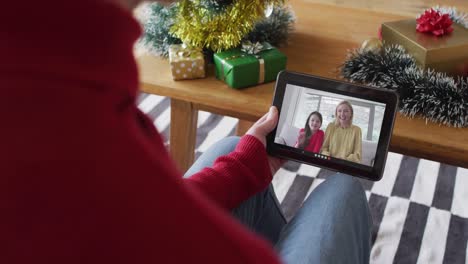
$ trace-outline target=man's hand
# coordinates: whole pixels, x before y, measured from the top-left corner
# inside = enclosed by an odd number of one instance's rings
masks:
[[[278,122],[278,111],[276,107],[272,106],[267,113],[263,116],[248,130],[246,134],[251,135],[255,137],[261,141],[266,148],[266,135],[270,133],[276,126]],[[272,174],[273,176],[280,167],[281,167],[285,160],[268,156],[268,160]]]
[[[268,112],[263,116],[255,123],[252,126],[246,133],[246,134],[254,136],[262,142],[265,147],[266,145],[266,135],[272,131],[276,126],[278,122],[278,111],[276,107],[272,106],[271,106]]]

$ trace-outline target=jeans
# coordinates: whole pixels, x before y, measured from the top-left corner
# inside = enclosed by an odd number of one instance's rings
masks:
[[[254,232],[268,240],[273,244],[284,263],[294,264],[309,263],[368,263],[370,254],[370,235],[372,223],[365,194],[360,182],[348,175],[337,173],[318,186],[308,197],[298,212],[290,222],[286,221],[282,213],[281,208],[271,185],[267,188],[245,201],[232,212],[235,217]],[[202,155],[186,173],[184,177],[189,177],[205,167],[211,166],[217,157],[230,153],[238,143],[239,137],[228,137],[215,144]]]

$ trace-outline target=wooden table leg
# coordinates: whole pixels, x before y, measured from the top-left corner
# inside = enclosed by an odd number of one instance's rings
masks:
[[[239,119],[239,121],[236,130],[236,135],[239,136],[243,136],[254,123],[254,122],[247,121]]]
[[[184,173],[191,166],[194,160],[195,143],[197,128],[198,110],[194,108],[192,103],[171,98],[171,113],[170,146],[170,151],[171,155],[178,165],[180,170]]]

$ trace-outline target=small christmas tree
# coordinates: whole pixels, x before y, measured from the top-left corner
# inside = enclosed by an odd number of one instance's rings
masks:
[[[245,40],[249,40],[253,42],[266,41],[276,46],[280,46],[286,44],[295,20],[294,14],[290,8],[284,6],[284,0],[185,0],[167,7],[154,3],[149,5],[149,16],[144,24],[145,32],[143,39],[144,44],[159,56],[167,57],[170,44],[184,43],[197,48],[201,48],[207,51],[217,52],[238,46]]]

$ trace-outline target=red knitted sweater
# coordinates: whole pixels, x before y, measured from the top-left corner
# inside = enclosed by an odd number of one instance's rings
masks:
[[[255,193],[265,188],[272,179],[263,145],[254,137],[244,136],[234,152],[217,160],[213,168],[205,169],[188,180],[181,179],[181,172],[176,169],[151,121],[137,109],[135,102],[138,86],[138,73],[132,50],[134,43],[141,33],[140,27],[129,13],[103,1],[85,0],[76,1],[46,0],[42,1],[6,1],[0,10],[0,215],[0,263],[114,263],[277,263],[278,259],[270,245],[246,229],[230,216],[230,210]]]

